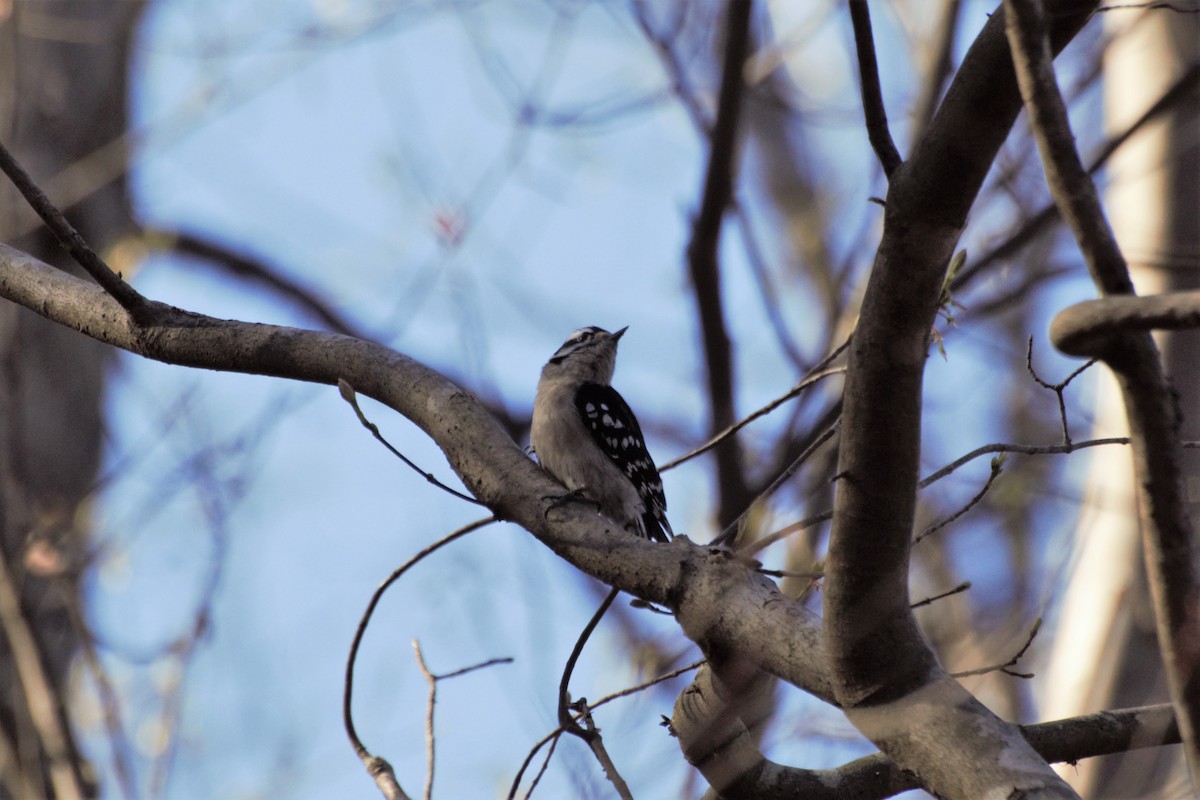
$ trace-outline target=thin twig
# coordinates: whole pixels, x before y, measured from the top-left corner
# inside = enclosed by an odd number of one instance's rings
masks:
[[[931,596],[911,604],[910,608],[914,609],[930,605],[935,602],[944,598],[968,591],[972,586],[971,581],[966,581],[945,592]]]
[[[590,705],[590,709],[594,710],[608,703],[642,691],[653,686],[694,670],[708,662],[705,658],[688,665],[675,669],[639,684],[610,694]],[[551,731],[534,745],[521,765],[510,787],[508,800],[515,798],[521,780],[526,770],[539,750],[548,743],[551,743],[551,750],[534,780],[526,797],[530,794],[548,765],[550,755],[564,731],[561,726]]]
[[[591,738],[599,733],[586,730],[577,724],[570,714],[569,683],[572,673],[586,643],[604,615],[612,604],[620,590],[612,587],[579,636],[566,663],[560,680],[558,696],[558,721],[561,729],[590,743]]]
[[[793,570],[783,570],[769,569],[760,567],[755,570],[758,573],[769,577],[786,578],[806,579],[814,581],[820,580],[824,575],[824,570],[797,571]]]
[[[427,775],[424,791],[424,800],[432,800],[435,765],[435,745],[434,712],[436,703],[437,685],[439,681],[452,678],[495,665],[512,663],[514,659],[507,657],[495,658],[444,674],[434,674],[427,666],[418,640],[414,638],[412,645],[419,669],[429,686],[425,718],[426,762]]]
[[[736,423],[728,427],[698,447],[664,464],[658,471],[662,472],[671,469],[708,451],[752,422],[764,416],[798,395],[817,382],[833,375],[844,374],[845,367],[823,369],[818,372],[811,372],[788,392],[748,415]],[[835,353],[839,353],[849,344],[848,339]]]
[[[70,734],[62,714],[62,699],[46,668],[40,645],[24,613],[14,577],[4,551],[0,547],[0,621],[15,668],[15,675],[48,770],[55,797],[61,800],[81,800],[87,795],[78,761],[73,755]]]
[[[755,504],[768,498],[793,476],[798,469],[827,441],[836,433],[840,425],[840,418],[813,440],[810,444],[771,484],[752,500],[742,512],[709,544],[713,546],[725,546],[735,539],[739,532],[740,525]]]
[[[342,397],[354,410],[361,424],[394,455],[404,463],[423,477],[430,483],[458,498],[480,506],[486,505],[477,499],[450,487],[438,480],[432,473],[426,472],[388,442],[381,434],[377,426],[366,418],[359,406],[354,388],[349,382],[343,379],[338,379],[338,385],[339,391]]]
[[[979,503],[991,488],[1002,472],[1004,457],[1003,453],[991,459],[990,473],[983,487],[961,508],[949,516],[929,526],[920,534],[913,539],[914,546],[926,538],[956,521]]]
[[[138,325],[148,324],[153,317],[152,305],[116,273],[96,254],[61,212],[32,180],[28,174],[4,145],[0,142],[0,167],[33,209],[41,218],[60,244],[82,268],[90,274],[94,280],[126,310]]]
[[[549,736],[550,744],[542,763],[530,784],[529,788],[525,795],[525,800],[529,800],[542,779],[547,772],[557,746],[562,739],[564,733],[561,729],[557,729]],[[530,758],[537,751],[531,751]],[[514,792],[518,785],[514,784],[513,788]]]
[[[584,729],[590,736],[585,740],[619,797],[623,800],[634,800],[631,791],[608,754],[585,700],[581,700],[579,704],[581,708],[581,718],[584,724]]]
[[[1111,437],[1057,445],[1025,445],[1010,443],[992,443],[975,449],[936,471],[919,482],[918,488],[925,488],[950,474],[971,461],[983,455],[999,453],[1013,453],[1027,455],[1068,454],[1084,448],[1106,445],[1128,445],[1131,441],[1126,437]]]
[[[560,729],[583,740],[592,751],[606,776],[613,785],[619,796],[633,800],[626,783],[608,754],[599,730],[595,725],[585,697],[573,704],[569,700],[569,682],[575,666],[588,640],[619,593],[618,589],[612,587],[579,636],[567,661],[560,682],[558,696],[558,718]],[[580,716],[573,718],[570,713],[571,706],[578,710]],[[576,719],[582,719],[584,724],[580,725]]]
[[[1071,373],[1065,380],[1056,384],[1050,384],[1039,377],[1032,364],[1033,336],[1029,335],[1028,342],[1026,363],[1028,372],[1035,382],[1044,388],[1055,392],[1058,404],[1063,435],[1063,442],[1067,445],[1071,444],[1068,425],[1064,391],[1073,380],[1097,362],[1096,358],[1090,359]]]
[[[389,765],[382,759],[371,755],[359,737],[353,722],[352,704],[354,668],[360,646],[371,618],[384,593],[413,566],[439,549],[498,519],[492,516],[471,523],[449,534],[426,547],[389,575],[375,590],[357,627],[348,655],[344,682],[343,705],[343,722],[348,737],[355,751],[377,783],[391,775],[391,782],[396,781]],[[380,786],[386,793],[390,790]]]
[[[1032,673],[1024,673],[1015,671],[1009,668],[1016,665],[1029,649],[1042,624],[1040,616],[1034,623],[1024,644],[1016,654],[1004,663],[976,669],[951,673],[953,677],[958,678],[986,674],[992,672],[999,671],[1012,676],[1024,679],[1031,679],[1036,676]]]
[[[522,763],[510,786],[510,790],[507,796],[507,800],[514,800],[522,778],[528,767],[539,750],[548,743],[552,744],[538,772],[534,777],[526,796],[528,798],[547,769],[551,758],[559,740],[564,732],[562,728],[555,728],[533,746]]]
[[[833,514],[832,510],[827,510],[787,525],[781,529],[761,538],[748,543],[738,550],[738,555],[751,556],[780,540],[800,531],[804,530],[831,519]]]
[[[428,683],[428,689],[425,719],[426,768],[426,777],[423,796],[425,800],[432,800],[432,796],[435,768],[435,746],[434,713],[436,701],[437,681],[425,662],[418,640],[413,638],[412,645],[419,670]]]
[[[613,701],[632,695],[698,668],[706,663],[708,659],[701,659],[690,664],[670,671],[631,687],[614,692],[601,698],[590,706],[593,710]]]
[[[118,694],[100,657],[97,645],[97,639],[86,620],[78,599],[78,593],[72,591],[67,608],[71,622],[79,638],[83,660],[95,683],[103,719],[112,751],[112,766],[122,793],[128,800],[134,800],[137,796],[127,738],[125,734]]]
[[[859,70],[864,114],[869,140],[878,158],[886,176],[890,178],[903,162],[891,136],[881,89],[868,5],[866,0],[850,0],[849,7],[853,30]]]

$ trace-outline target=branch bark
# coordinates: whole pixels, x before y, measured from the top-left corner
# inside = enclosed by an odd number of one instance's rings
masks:
[[[886,176],[890,179],[903,161],[895,145],[889,128],[885,105],[883,99],[867,0],[850,0],[849,7],[853,27],[865,121],[869,139]]]
[[[340,378],[411,420],[433,439],[470,492],[503,519],[520,524],[570,564],[615,588],[672,610],[685,634],[705,648],[749,654],[759,668],[830,702],[834,694],[826,673],[819,618],[800,604],[781,594],[771,581],[725,550],[698,546],[681,536],[668,545],[647,542],[616,530],[584,503],[555,507],[553,500],[563,490],[519,448],[478,399],[430,368],[381,345],[336,334],[211,318],[150,301],[150,323],[140,327],[102,288],[62,272],[5,245],[0,245],[0,295],[52,320],[121,349],[169,364],[278,377],[334,385]]]
[[[1154,314],[1145,310],[1156,302],[1145,297],[1132,303],[1134,292],[1127,265],[1109,225],[1092,180],[1082,164],[1051,63],[1044,12],[1038,0],[1006,0],[1007,30],[1021,90],[1052,196],[1071,229],[1100,293],[1121,296],[1100,302],[1110,304],[1119,299],[1121,310],[1135,304],[1136,314],[1105,314],[1105,320],[1118,319],[1123,323],[1083,337],[1089,355],[1103,359],[1117,376],[1130,426],[1139,519],[1160,650],[1166,667],[1167,679],[1193,781],[1200,785],[1200,588],[1197,581],[1192,529],[1182,483],[1180,433],[1181,413],[1163,371],[1158,349],[1143,322],[1159,320],[1178,326],[1194,326],[1198,315],[1196,293],[1182,293],[1158,303]]]
[[[710,434],[714,435],[736,422],[733,389],[734,369],[720,286],[719,249],[725,213],[733,199],[739,114],[745,89],[744,68],[749,50],[752,0],[729,0],[725,33],[726,41],[717,115],[712,131],[709,156],[701,205],[695,221],[687,253],[690,277],[695,293],[704,351],[711,414]],[[749,501],[738,440],[731,438],[721,443],[714,452],[718,479],[718,524],[722,527],[735,517]]]
[[[1075,796],[1011,725],[994,716],[940,667],[911,614],[907,586],[918,471],[923,370],[941,286],[968,211],[1021,106],[1001,13],[996,13],[973,44],[928,131],[909,161],[898,167],[890,181],[883,238],[871,274],[849,356],[835,507],[826,572],[824,631],[836,695],[852,723],[903,768],[919,773],[931,791],[945,797],[1007,796],[1016,789],[1040,798]],[[1097,3],[1061,2],[1055,4],[1055,47],[1060,49],[1082,26]],[[937,728],[937,737],[923,734]]]
[[[729,709],[729,691],[707,666],[701,668],[692,684],[677,697],[671,728],[678,736],[685,755],[724,800],[771,800],[800,797],[810,800],[842,800],[846,798],[885,798],[923,786],[917,776],[900,768],[882,752],[863,757],[832,769],[804,769],[777,764],[765,758],[741,721]],[[1022,727],[1019,732],[1046,760],[1053,762],[1073,762],[1083,758],[1179,742],[1179,734],[1170,704],[1094,714]]]

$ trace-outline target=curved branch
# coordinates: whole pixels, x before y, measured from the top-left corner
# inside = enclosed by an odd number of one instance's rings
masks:
[[[554,552],[589,575],[644,600],[671,609],[685,634],[703,646],[749,655],[759,668],[828,701],[833,697],[818,617],[802,605],[780,593],[775,584],[727,551],[698,546],[681,536],[670,544],[651,543],[619,531],[615,525],[582,503],[556,507],[552,499],[564,491],[514,443],[502,427],[476,398],[427,366],[380,345],[336,334],[210,318],[151,301],[152,323],[139,327],[104,290],[0,244],[0,295],[51,319],[114,346],[165,363],[225,371],[249,373],[334,385],[340,378],[409,419],[431,437],[470,492],[502,519],[522,525]]]
[[[1070,797],[1075,795],[1011,725],[996,717],[942,669],[914,619],[908,595],[909,563],[918,479],[923,372],[943,281],[970,208],[1022,105],[1005,36],[1004,14],[994,15],[973,44],[927,132],[908,161],[898,167],[889,184],[883,236],[869,280],[849,354],[839,452],[837,493],[826,568],[824,631],[837,698],[853,724],[902,767],[917,772],[936,795],[951,797],[1005,796],[1018,791],[1043,797]],[[1082,26],[1097,3],[1063,0],[1055,4],[1055,45],[1060,49]],[[953,746],[939,746],[948,736]]]
[[[145,321],[148,310],[146,299],[129,285],[96,254],[58,208],[54,206],[3,144],[0,144],[0,169],[4,172],[57,239],[65,251],[137,320]]]
[[[331,331],[366,339],[372,338],[322,300],[317,294],[263,260],[204,236],[189,231],[154,228],[142,231],[142,239],[149,246],[197,259],[226,271],[234,276],[264,285],[275,294],[316,318]]]
[[[690,278],[694,289],[702,338],[711,412],[710,431],[714,435],[735,423],[735,406],[733,394],[733,361],[720,287],[719,250],[724,217],[733,197],[738,123],[745,86],[743,74],[749,48],[752,0],[729,0],[725,33],[726,41],[717,115],[712,131],[709,156],[702,198],[687,251]],[[736,439],[727,439],[715,449],[719,488],[718,519],[722,525],[732,518],[750,500],[741,463],[741,449]]]
[[[1137,301],[1127,265],[1109,225],[1096,189],[1081,161],[1053,69],[1046,34],[1046,19],[1037,0],[1004,0],[1009,17],[1006,27],[1022,94],[1053,199],[1069,225],[1097,286],[1103,295],[1119,295],[1102,299],[1099,330],[1069,343],[1106,362],[1116,375],[1126,410],[1134,459],[1136,505],[1160,649],[1192,779],[1200,781],[1200,640],[1200,583],[1197,579],[1194,533],[1184,490],[1179,437],[1181,411],[1162,369],[1160,354],[1147,328],[1157,319],[1183,328],[1196,326],[1198,292],[1176,294],[1160,301],[1150,297]],[[1124,319],[1123,328],[1113,321]]]
[[[724,699],[727,691],[707,666],[678,697],[671,723],[687,759],[700,770],[724,800],[771,800],[800,797],[810,800],[841,800],[845,798],[885,798],[923,786],[916,774],[901,769],[882,752],[867,756],[831,769],[806,769],[778,764],[765,758],[741,721],[729,711]],[[1019,732],[1037,752],[1050,762],[1071,762],[1090,757],[1179,742],[1179,734],[1170,704],[1100,713],[1022,727]]]
[[[890,133],[885,105],[883,99],[867,0],[850,0],[849,7],[854,35],[864,113],[869,140],[878,158],[886,176],[890,179],[903,162]]]
[[[1104,349],[1112,338],[1127,332],[1158,330],[1175,330],[1200,328],[1200,291],[1183,291],[1146,297],[1132,296],[1116,296],[1078,303],[1058,313],[1050,325],[1050,338],[1055,347],[1066,354],[1085,357]]]

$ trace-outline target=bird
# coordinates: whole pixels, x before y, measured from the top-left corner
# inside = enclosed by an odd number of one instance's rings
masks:
[[[569,490],[569,496],[594,502],[601,513],[620,524],[626,530],[653,541],[666,542],[674,535],[666,516],[666,501],[661,477],[647,449],[639,423],[627,403],[611,384],[615,366],[618,344],[628,327],[612,332],[593,325],[574,331],[542,368],[532,414],[531,444],[541,466]]]

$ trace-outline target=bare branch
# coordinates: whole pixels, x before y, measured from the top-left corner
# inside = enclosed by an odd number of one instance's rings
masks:
[[[435,771],[435,750],[436,740],[434,728],[434,714],[436,699],[437,680],[427,666],[422,653],[418,639],[413,639],[412,646],[419,670],[426,680],[428,687],[425,722],[426,764],[426,778],[424,786],[424,800],[432,800],[432,795]]]
[[[920,534],[914,538],[913,544],[916,545],[926,538],[956,521],[979,503],[992,487],[1002,472],[1003,460],[1003,453],[1001,455],[992,459],[989,476],[981,489],[962,507],[949,516],[929,526]]]
[[[748,543],[737,550],[740,555],[749,556],[758,552],[786,537],[831,519],[833,515],[832,510],[827,510],[804,518],[766,536]]]
[[[678,698],[671,724],[688,759],[700,771],[724,800],[784,800],[801,796],[809,800],[842,800],[847,797],[884,798],[923,786],[919,778],[879,752],[832,769],[814,770],[791,767],[766,760],[736,715],[729,715],[711,672],[704,668]],[[1113,711],[1020,727],[1019,734],[1045,759],[1052,762],[1074,762],[1084,758],[1177,742],[1179,738],[1170,705],[1163,705]]]
[[[560,729],[577,737],[590,744],[591,738],[599,734],[593,729],[585,730],[572,718],[569,712],[570,701],[569,684],[572,673],[586,643],[604,615],[619,593],[618,589],[611,589],[580,634],[565,665],[558,691],[558,720]]]
[[[666,463],[659,468],[661,472],[671,469],[708,451],[752,422],[764,416],[790,400],[796,397],[806,389],[823,379],[835,375],[844,374],[845,368],[835,368],[825,369],[823,366],[843,351],[850,344],[848,339],[843,344],[786,393],[741,419],[696,448]]]
[[[751,510],[753,504],[768,498],[781,488],[817,450],[838,432],[840,421],[836,421],[813,440],[808,447],[755,498],[752,504],[749,505],[710,543],[715,546],[722,546],[736,541],[740,531],[740,526]],[[755,549],[762,549],[756,546]]]
[[[426,479],[430,483],[455,497],[477,505],[483,505],[479,500],[456,490],[440,481],[433,474],[423,470],[399,451],[384,438],[376,425],[368,420],[358,405],[355,389],[348,381],[341,378],[338,382],[339,392],[344,400],[353,408],[361,424],[394,455],[406,465]]]
[[[918,772],[933,793],[945,796],[983,796],[991,793],[1025,791],[1048,797],[1072,797],[1070,789],[1018,735],[1015,727],[996,717],[940,668],[909,607],[908,582],[919,463],[923,374],[942,285],[969,210],[1022,105],[1005,40],[1003,14],[990,18],[967,54],[922,142],[890,179],[882,239],[863,298],[861,312],[849,354],[839,448],[837,492],[826,563],[823,629],[837,698],[852,723],[901,766]],[[1055,48],[1061,48],[1082,26],[1096,4],[1065,0],[1055,4]],[[921,724],[957,739],[955,748],[941,748],[894,721],[903,717],[911,724],[919,708]],[[977,770],[979,763],[1006,763],[1002,776]]]
[[[631,687],[612,693],[589,705],[588,713],[608,703],[631,695],[701,667],[706,661],[702,659],[680,668],[675,669]],[[508,796],[509,800],[515,797],[523,775],[537,752],[548,743],[552,743],[551,749],[533,782],[527,795],[531,794],[547,765],[559,738],[566,731],[560,726],[549,733],[536,743],[530,750],[513,780]],[[576,712],[576,716],[571,719],[574,723],[585,712]]]
[[[868,5],[867,0],[850,0],[849,7],[853,29],[859,70],[862,100],[868,136],[885,174],[889,179],[903,162],[891,136],[881,89]]]
[[[6,554],[0,549],[0,627],[11,651],[20,688],[24,695],[30,717],[48,764],[49,774],[55,797],[61,800],[79,800],[91,796],[79,771],[80,761],[72,756],[73,749],[63,713],[63,700],[45,667],[43,654],[21,607],[20,595]]]
[[[142,239],[149,246],[170,251],[215,265],[239,277],[265,285],[279,296],[291,301],[321,322],[331,331],[365,339],[373,339],[349,320],[339,314],[312,291],[291,279],[261,260],[194,233],[179,230],[147,229],[142,232]]]
[[[1064,444],[1071,445],[1064,394],[1067,386],[1077,377],[1096,363],[1096,359],[1091,359],[1075,370],[1064,380],[1056,384],[1050,384],[1039,377],[1032,364],[1033,340],[1032,334],[1028,339],[1026,363],[1027,371],[1036,383],[1045,388],[1055,392],[1059,408]]]
[[[352,706],[354,668],[359,648],[374,611],[385,592],[412,567],[444,546],[470,533],[495,521],[496,517],[488,517],[469,524],[449,534],[423,549],[385,579],[373,594],[355,632],[347,660],[343,698],[343,720],[347,735],[356,752],[387,797],[404,796],[396,780],[390,764],[383,759],[372,755],[359,738],[353,721]],[[432,782],[432,744],[428,756],[430,765],[428,781]]]
[[[1078,303],[1057,314],[1051,324],[1050,337],[1055,346],[1065,353],[1072,355],[1086,355],[1096,352],[1116,333],[1155,330],[1179,330],[1200,328],[1200,291],[1182,291],[1145,297],[1129,296],[1115,296]]]
[[[434,715],[438,682],[463,675],[495,665],[512,663],[513,658],[495,658],[444,674],[434,674],[427,666],[418,640],[414,639],[412,645],[419,670],[428,684],[428,689],[425,719],[426,767],[427,775],[424,790],[424,800],[432,800],[435,769],[435,750],[436,740],[434,726]]]
[[[982,446],[973,450],[931,474],[919,482],[919,488],[924,488],[945,477],[976,458],[989,454],[1004,453],[1014,453],[1028,455],[1066,454],[1085,448],[1107,445],[1129,445],[1130,439],[1123,437],[1112,437],[1058,445],[1025,445],[1010,443],[995,443]]]
[[[148,321],[149,307],[146,299],[109,268],[96,254],[61,212],[50,201],[3,144],[0,144],[0,167],[45,223],[64,249],[140,324]]]
[[[959,678],[985,674],[992,672],[999,671],[1012,676],[1024,679],[1030,679],[1034,677],[1034,673],[1027,673],[1015,672],[1009,668],[1015,666],[1026,653],[1040,630],[1043,621],[1039,616],[1032,627],[1024,644],[1014,656],[1003,663],[976,669],[951,673],[952,677]]]
[[[1158,351],[1149,333],[1139,325],[1137,329],[1121,329],[1096,342],[1090,355],[1102,357],[1117,376],[1129,421],[1136,477],[1137,505],[1159,642],[1185,753],[1193,779],[1200,782],[1200,639],[1195,633],[1200,616],[1200,588],[1197,581],[1193,534],[1183,490],[1179,441],[1179,409],[1164,375]],[[1039,0],[1004,0],[1008,16],[1006,28],[1019,83],[1052,196],[1071,229],[1094,280],[1103,295],[1131,296],[1135,293],[1124,258],[1110,228],[1094,184],[1082,164],[1052,66],[1043,11]],[[1195,325],[1196,293],[1192,293],[1183,317]]]
[[[968,591],[972,586],[971,581],[965,581],[947,591],[923,599],[912,604],[911,608],[915,609],[931,605],[936,601]]]
[[[749,50],[750,22],[753,5],[751,0],[728,0],[724,61],[716,120],[713,127],[703,192],[687,251],[690,279],[694,289],[703,342],[710,408],[710,429],[715,432],[729,427],[735,420],[732,353],[724,314],[720,283],[719,248],[724,217],[733,197],[738,123],[745,86],[744,69]],[[735,439],[725,439],[715,452],[719,489],[718,520],[728,520],[744,505],[747,493],[738,443]]]

